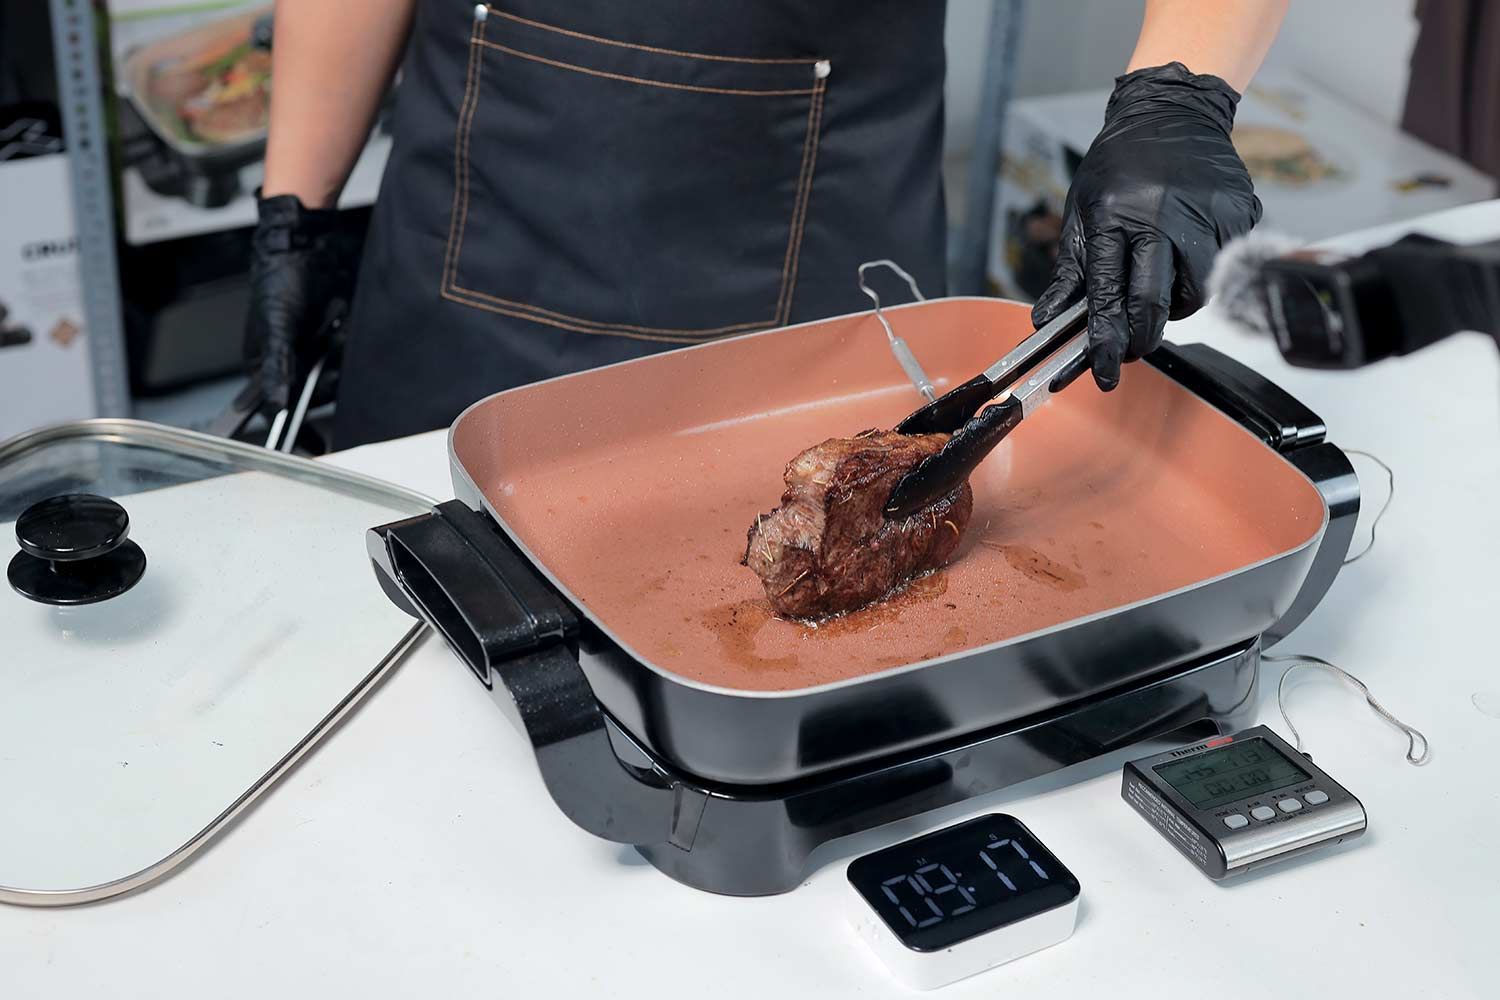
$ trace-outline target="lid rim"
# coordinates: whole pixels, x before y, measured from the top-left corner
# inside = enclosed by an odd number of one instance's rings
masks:
[[[311,730],[243,792],[210,821],[161,859],[134,872],[106,882],[74,888],[27,888],[0,884],[0,904],[36,907],[59,907],[100,901],[150,887],[183,865],[204,848],[223,830],[279,781],[372,693],[376,690],[428,633],[426,623],[414,623],[386,656],[349,691]]]
[[[145,446],[198,458],[254,466],[264,470],[276,470],[305,476],[311,473],[322,479],[377,497],[391,506],[412,507],[416,512],[434,507],[436,500],[391,482],[316,460],[269,450],[258,446],[200,432],[129,418],[96,418],[50,425],[24,432],[0,442],[0,467],[36,449],[61,442],[94,440],[110,443]]]
[[[338,569],[335,575],[304,574],[298,609],[319,580],[337,581],[349,599],[337,606],[378,610],[378,617],[356,619],[358,650],[316,684],[297,688],[298,717],[251,744],[236,744],[237,762],[202,769],[202,789],[165,812],[158,828],[142,826],[127,852],[97,851],[91,834],[38,853],[42,868],[28,861],[0,879],[0,905],[63,906],[111,898],[153,885],[196,855],[337,726],[398,665],[428,630],[385,600],[369,577],[360,535],[375,524],[422,514],[436,502],[415,491],[341,467],[203,433],[131,419],[101,418],[48,425],[0,440],[0,489],[9,505],[21,510],[33,496],[72,493],[119,494],[153,559],[159,555],[155,586],[136,588],[133,605],[114,611],[73,613],[79,599],[30,605],[31,593],[13,593],[9,563],[53,573],[49,565],[22,551],[0,549],[0,599],[8,627],[19,622],[26,640],[38,626],[46,640],[61,634],[83,663],[96,661],[116,686],[166,675],[157,670],[131,672],[134,664],[164,664],[186,677],[228,622],[256,621],[263,635],[301,634],[258,604],[223,604],[213,584],[223,573],[219,563],[205,564],[192,504],[223,495],[248,499],[233,501],[240,513],[269,496],[268,517],[296,518],[301,504],[309,523],[337,525]],[[97,697],[89,708],[103,719],[149,717],[153,727],[184,717],[244,682],[247,670],[220,670],[204,685],[179,684],[174,700],[145,695],[125,706]],[[265,553],[303,546],[304,534],[280,534],[272,547],[259,546],[255,531],[266,526],[220,518],[211,519],[215,545],[262,559],[233,578],[263,581],[268,590],[282,583]],[[145,737],[155,757],[140,786],[155,789],[181,761],[187,742]],[[275,678],[242,698],[219,724],[233,729],[248,725]],[[196,644],[180,657],[160,653],[165,629],[194,625],[184,634]],[[50,659],[38,661],[38,674],[93,688],[93,675],[58,671]],[[162,585],[184,560],[202,569],[185,586]],[[65,802],[91,789],[98,768],[89,768],[78,786],[59,786]],[[111,551],[129,559],[142,552],[135,541],[124,539]],[[214,618],[185,608],[206,591]],[[64,561],[54,571],[65,584],[84,560]],[[331,648],[340,625],[324,628],[321,649]],[[93,745],[105,752],[120,742],[112,731]],[[71,710],[55,698],[39,702],[50,712]],[[202,484],[207,491],[176,495],[176,487]],[[18,845],[44,844],[34,834],[24,833]],[[126,656],[114,647],[132,643]],[[150,635],[135,626],[150,623]]]

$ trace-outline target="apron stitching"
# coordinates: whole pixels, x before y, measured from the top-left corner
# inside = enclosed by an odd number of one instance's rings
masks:
[[[814,65],[818,60],[793,58],[762,58],[727,56],[670,49],[610,39],[575,31],[521,17],[489,6],[489,13],[519,23],[567,36],[600,44],[622,47],[664,55],[694,59],[751,64]]]
[[[529,303],[506,299],[484,292],[451,283],[451,290],[463,295],[499,304],[515,309],[525,310],[579,324],[598,328],[597,332],[634,331],[675,335],[712,335],[777,325],[775,317],[769,319],[743,322],[721,327],[696,329],[664,328],[620,324],[594,320],[546,309]]]
[[[810,160],[816,102],[816,96],[809,103],[808,119],[804,139],[804,144],[794,200],[793,213],[790,221],[788,238],[775,311],[775,322],[781,325],[787,293],[787,284],[796,236],[796,221],[799,213],[807,177],[808,164]]]
[[[470,204],[470,139],[480,97],[483,61],[478,45],[485,44],[483,37],[484,22],[479,22],[472,37],[473,47],[465,104],[456,141],[455,166],[455,202],[456,236],[450,227],[449,262],[445,268],[444,284],[440,291],[444,297],[472,306],[480,306],[482,302],[494,303],[494,307],[482,306],[495,312],[549,324],[578,332],[609,334],[645,339],[690,343],[718,335],[769,327],[777,324],[776,318],[744,322],[722,327],[684,330],[609,323],[552,311],[536,305],[506,299],[462,286],[458,283],[457,274]]]
[[[800,197],[799,210],[795,223],[794,248],[790,281],[785,291],[785,314],[778,319],[781,326],[789,321],[800,263],[800,254],[816,162],[820,141],[821,120],[826,89],[826,79],[819,79],[813,99],[813,106],[815,110],[815,120],[811,125],[811,160],[807,169],[806,186]]]
[[[810,176],[809,166],[817,139],[816,119],[818,104],[818,92],[822,90],[823,80],[818,80],[814,88],[814,96],[809,105],[808,120],[793,212],[775,314],[775,322],[780,325],[785,323],[785,316],[790,310],[788,278],[798,242],[798,219],[801,213]]]
[[[792,91],[735,91],[665,83],[609,74],[527,55],[484,39],[486,20],[475,20],[470,39],[470,56],[465,93],[455,145],[455,197],[440,296],[465,305],[578,332],[674,343],[697,343],[721,335],[782,325],[781,311],[791,311],[787,295],[787,269],[800,252],[800,222],[810,181],[809,148],[815,164],[817,122],[821,117],[821,95],[826,83],[820,78],[811,89]],[[606,323],[549,310],[533,305],[509,300],[458,285],[457,274],[470,204],[470,139],[479,101],[483,65],[479,45],[578,72],[675,89],[760,96],[811,94],[809,125],[793,218],[793,233],[789,242],[775,316],[768,320],[749,321],[716,328],[688,329],[660,328]],[[796,272],[792,264],[792,281]]]
[[[456,286],[462,248],[467,230],[467,216],[471,202],[471,186],[472,163],[470,151],[473,125],[482,93],[482,77],[484,65],[483,52],[479,47],[484,44],[485,22],[480,22],[472,54],[475,67],[473,78],[473,97],[470,103],[468,116],[463,125],[463,210],[453,256],[453,271],[452,280]]]
[[[596,329],[565,321],[536,315],[519,309],[505,307],[480,300],[465,289],[441,290],[442,297],[466,306],[543,324],[578,333],[605,336],[616,336],[629,339],[680,344],[695,344],[714,339],[719,335],[735,332],[729,329],[698,335],[674,335],[627,332],[615,327],[607,329]],[[774,326],[774,320],[744,325],[747,333],[752,329],[768,329]]]
[[[486,21],[476,20],[471,33],[470,57],[463,106],[461,110],[459,130],[455,133],[455,191],[442,285],[456,285],[456,269],[467,221],[469,184],[468,179],[468,154],[471,125],[478,99],[477,79],[483,68],[476,43],[481,41]]]
[[[797,96],[814,94],[816,89],[745,89],[719,88],[667,82],[592,69],[519,51],[481,38],[478,44],[524,59],[579,73],[640,85],[685,91],[738,96]]]

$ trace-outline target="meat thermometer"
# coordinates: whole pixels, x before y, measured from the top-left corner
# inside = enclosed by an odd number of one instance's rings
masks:
[[[1263,725],[1126,763],[1121,796],[1171,843],[1213,880],[1228,878],[1361,835],[1367,827],[1366,812],[1357,798]]]

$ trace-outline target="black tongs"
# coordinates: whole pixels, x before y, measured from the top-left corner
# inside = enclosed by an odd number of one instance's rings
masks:
[[[888,517],[905,517],[943,497],[964,481],[990,452],[1033,411],[1088,370],[1087,304],[1081,299],[986,370],[912,413],[894,429],[902,434],[949,433],[953,435],[942,449],[922,461],[895,486],[884,510]],[[993,406],[985,405],[1008,391],[1005,399]]]

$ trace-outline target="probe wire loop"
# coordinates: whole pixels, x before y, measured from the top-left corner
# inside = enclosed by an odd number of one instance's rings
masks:
[[[1388,482],[1388,493],[1370,528],[1370,537],[1368,543],[1357,553],[1344,559],[1343,565],[1347,566],[1361,559],[1374,549],[1376,542],[1376,532],[1381,521],[1388,511],[1394,499],[1396,486],[1394,471],[1389,465],[1372,453],[1356,449],[1343,449],[1347,455],[1358,455],[1369,459],[1378,465],[1385,472]]]
[[[937,398],[936,389],[912,351],[903,339],[897,336],[883,313],[882,304],[878,295],[866,282],[867,270],[878,267],[888,268],[905,280],[915,300],[922,302],[926,300],[913,277],[891,259],[877,259],[860,264],[857,271],[858,284],[862,292],[873,301],[875,317],[884,329],[892,353],[913,384],[929,403]]]
[[[1286,711],[1285,690],[1287,680],[1298,668],[1307,667],[1322,669],[1343,678],[1359,690],[1372,710],[1379,716],[1403,732],[1408,737],[1407,762],[1418,767],[1428,762],[1431,751],[1429,740],[1419,730],[1400,720],[1376,700],[1365,683],[1346,670],[1322,658],[1306,654],[1275,655],[1267,654],[1262,659],[1275,662],[1287,662],[1291,664],[1282,674],[1277,689],[1278,709],[1294,740],[1296,751],[1304,754],[1302,738]]]

